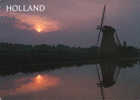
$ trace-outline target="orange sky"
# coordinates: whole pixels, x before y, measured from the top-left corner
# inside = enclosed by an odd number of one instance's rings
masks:
[[[12,24],[15,26],[15,27],[20,29],[24,30],[37,31],[35,32],[39,34],[44,33],[51,32],[60,30],[61,28],[60,22],[57,21],[47,17],[43,17],[38,15],[19,13],[8,13],[2,12],[1,16],[4,15],[2,16],[7,16],[12,18],[13,17],[17,19],[17,20],[19,20]]]

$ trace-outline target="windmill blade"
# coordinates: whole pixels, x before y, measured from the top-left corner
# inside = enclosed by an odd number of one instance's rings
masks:
[[[98,45],[99,41],[102,29],[104,22],[105,14],[106,10],[106,6],[105,4],[103,10],[102,14],[101,23],[100,24],[98,37],[97,42]]]
[[[101,80],[100,72],[98,66],[96,64],[96,69],[98,77],[99,84],[98,82],[97,86],[99,86],[100,90],[100,92],[102,99],[103,100],[105,99],[104,92],[103,84]]]
[[[116,39],[119,47],[120,45],[121,47],[121,43],[117,32],[115,33],[116,35]]]
[[[98,45],[100,37],[101,32],[101,28],[98,35],[97,44]]]
[[[101,21],[101,25],[100,23],[101,29],[103,27],[105,15],[106,9],[106,5],[104,5],[102,16]]]
[[[96,64],[96,69],[98,77],[99,83],[101,80],[99,69],[97,65]]]

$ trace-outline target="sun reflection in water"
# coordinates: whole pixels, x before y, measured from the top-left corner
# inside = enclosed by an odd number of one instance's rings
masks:
[[[42,75],[41,76],[40,74],[36,76],[35,79],[36,82],[39,83],[43,82],[43,80],[47,81],[47,79],[44,79]]]
[[[15,95],[28,93],[41,91],[44,90],[48,90],[48,88],[54,87],[58,85],[60,81],[61,80],[57,77],[48,75],[43,75],[39,74],[34,77],[25,77],[19,78],[15,80],[13,80],[14,86],[16,86],[15,89],[11,89],[11,88],[4,90],[5,91],[0,90],[0,94],[2,94],[6,96],[7,95]]]

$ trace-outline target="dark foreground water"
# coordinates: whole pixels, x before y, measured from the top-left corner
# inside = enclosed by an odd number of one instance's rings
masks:
[[[122,65],[107,63],[101,63],[103,64],[93,65],[95,64],[91,65],[73,66],[68,68],[63,68],[55,70],[49,72],[45,71],[40,73],[28,74],[18,73],[14,75],[4,76],[0,76],[0,100],[140,100],[140,66],[137,62],[137,64],[122,64]]]

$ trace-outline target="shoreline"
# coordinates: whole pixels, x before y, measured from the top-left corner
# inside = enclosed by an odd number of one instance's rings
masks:
[[[0,75],[5,75],[3,76],[8,75],[15,74],[20,72],[23,73],[31,73],[36,72],[49,71],[62,68],[77,67],[81,67],[79,66],[85,65],[96,64],[94,65],[103,64],[110,64],[123,65],[123,66],[125,65],[129,66],[127,65],[137,64],[139,62],[140,64],[140,57],[135,57],[131,58],[127,58],[113,59],[98,59],[83,61],[77,61],[73,62],[75,61],[59,62],[48,63],[44,64],[46,63],[39,64],[35,63],[37,64],[33,63],[35,64],[25,64],[21,65],[23,64],[19,65],[21,64],[13,65],[15,64],[11,65],[13,64],[7,65],[9,64],[3,65],[0,64],[1,65],[0,70]]]

